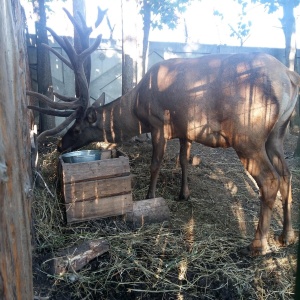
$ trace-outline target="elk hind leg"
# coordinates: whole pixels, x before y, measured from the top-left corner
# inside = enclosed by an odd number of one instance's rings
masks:
[[[269,160],[265,150],[263,150],[248,156],[239,154],[240,159],[246,169],[256,181],[260,189],[261,195],[261,205],[260,209],[258,225],[256,230],[254,239],[250,246],[249,245],[249,250],[251,255],[265,254],[269,250],[268,241],[268,235],[272,213],[272,211],[279,188],[279,177],[276,171]]]
[[[283,147],[283,143],[282,138],[278,138],[275,136],[270,136],[267,142],[266,147],[267,153],[270,160],[280,177],[280,192],[282,200],[283,212],[283,229],[282,233],[279,237],[279,241],[281,245],[289,245],[295,241],[295,235],[294,231],[292,227],[291,212],[292,199],[291,186],[291,179],[292,177],[284,157]]]

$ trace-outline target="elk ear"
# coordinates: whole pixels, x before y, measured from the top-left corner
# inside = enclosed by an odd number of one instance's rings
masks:
[[[87,120],[90,124],[95,123],[97,119],[97,116],[95,108],[92,106],[88,108],[86,112],[86,116]]]
[[[100,106],[103,106],[105,103],[105,93],[103,92],[99,97],[92,105],[92,107],[96,108]]]

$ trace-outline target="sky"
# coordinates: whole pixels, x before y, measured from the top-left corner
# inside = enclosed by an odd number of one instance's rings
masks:
[[[170,30],[166,29],[151,31],[149,41],[179,42],[185,42],[185,23],[189,37],[188,42],[195,43],[240,46],[240,41],[236,38],[230,37],[229,25],[234,26],[238,20],[238,16],[240,11],[240,6],[232,0],[206,0],[198,1],[196,0],[187,10],[185,14],[181,17],[176,30]],[[251,33],[248,39],[244,42],[244,46],[265,47],[284,48],[285,44],[284,37],[279,19],[282,15],[281,9],[275,14],[269,15],[264,9],[263,5],[254,5],[249,8],[246,20],[251,20],[252,24]],[[121,0],[86,0],[87,14],[87,22],[96,20],[97,5],[100,5],[101,9],[108,9],[107,15],[113,27],[115,24],[114,38],[121,39]],[[72,11],[72,4],[71,0],[65,2],[61,1],[54,1],[52,9],[55,12],[50,15],[48,22],[48,26],[55,30],[58,34],[65,35],[72,35],[73,28],[61,8],[65,7]],[[34,32],[33,20],[30,14],[31,3],[26,0],[21,0],[26,12],[30,32]],[[100,29],[104,39],[109,37],[109,30],[106,22],[102,22]],[[213,14],[215,7],[225,15],[223,20]],[[296,15],[300,14],[298,9]]]

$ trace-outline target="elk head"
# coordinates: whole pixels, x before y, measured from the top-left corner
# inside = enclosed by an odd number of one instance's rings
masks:
[[[64,10],[72,23],[78,35],[79,46],[75,48],[70,42],[67,37],[59,37],[52,29],[48,28],[47,29],[52,35],[56,41],[62,48],[70,59],[68,60],[50,46],[44,44],[42,45],[52,52],[63,62],[74,71],[75,77],[76,97],[67,97],[57,93],[52,93],[62,102],[55,102],[44,95],[31,91],[27,91],[27,95],[35,97],[47,104],[49,108],[43,108],[36,106],[28,106],[28,108],[50,115],[64,117],[68,117],[61,124],[54,128],[43,132],[38,136],[37,141],[41,141],[46,136],[52,136],[60,132],[66,128],[75,120],[73,127],[77,126],[83,122],[86,122],[86,116],[93,110],[88,111],[90,94],[89,93],[90,69],[88,70],[87,66],[90,65],[90,54],[95,51],[101,42],[101,34],[97,37],[91,46],[89,46],[89,37],[92,32],[92,28],[87,27],[86,23],[80,13],[79,15],[79,23],[65,8]],[[105,16],[106,10],[104,12],[98,7],[98,17],[94,27],[99,26]],[[103,94],[96,102],[98,104],[103,101]]]
[[[104,105],[105,101],[105,95],[103,92],[102,95],[94,102],[92,106],[88,107],[84,114],[82,118],[77,118],[74,123],[69,129],[59,142],[57,148],[58,152],[66,152],[70,151],[75,150],[97,140],[102,139],[99,135],[99,130],[97,130],[97,123],[96,125],[97,118],[96,107]]]

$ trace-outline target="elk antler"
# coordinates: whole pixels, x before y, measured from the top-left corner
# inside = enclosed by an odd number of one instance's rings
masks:
[[[52,29],[48,28],[47,29],[52,35],[56,41],[62,48],[70,59],[68,60],[55,50],[44,43],[43,46],[53,53],[63,62],[74,71],[76,87],[76,97],[67,97],[57,93],[52,93],[63,102],[55,102],[46,96],[36,92],[27,91],[27,95],[35,97],[47,104],[49,108],[43,108],[36,106],[29,106],[27,107],[45,114],[64,117],[67,117],[65,121],[55,128],[45,131],[38,136],[37,140],[40,141],[46,136],[54,135],[58,133],[68,126],[71,122],[77,118],[82,118],[89,104],[90,60],[90,54],[96,50],[101,41],[101,34],[97,37],[91,46],[89,46],[89,37],[92,31],[92,28],[88,27],[80,13],[79,15],[81,25],[65,8],[64,10],[77,32],[79,37],[79,42],[77,47],[73,46],[67,38],[58,36]],[[106,12],[98,8],[98,18],[95,24],[99,25],[103,19]],[[86,70],[85,64],[89,63],[89,70]]]

